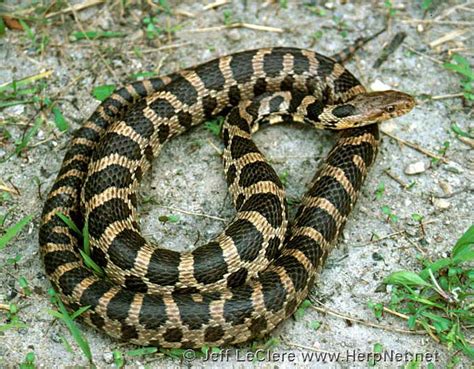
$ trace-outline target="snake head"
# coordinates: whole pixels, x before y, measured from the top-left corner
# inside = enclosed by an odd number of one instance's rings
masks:
[[[391,118],[397,117],[407,113],[415,107],[415,99],[411,96],[402,92],[391,90],[390,91],[370,92],[359,94],[342,104],[333,107],[331,112],[333,116],[339,120],[336,125],[336,129],[355,127],[382,122]]]

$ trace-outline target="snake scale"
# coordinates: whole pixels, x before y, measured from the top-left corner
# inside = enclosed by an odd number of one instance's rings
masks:
[[[238,52],[164,77],[136,82],[118,90],[101,104],[74,136],[43,209],[39,240],[46,273],[68,308],[91,307],[80,316],[90,325],[116,338],[137,344],[187,348],[236,344],[264,335],[294,312],[313,284],[316,275],[341,232],[377,152],[379,135],[376,123],[408,112],[414,105],[414,99],[402,92],[390,91],[369,93],[350,72],[334,59],[304,49],[277,47]],[[225,147],[223,157],[226,180],[237,212],[227,228],[214,239],[190,252],[179,253],[154,246],[141,236],[136,214],[137,186],[165,142],[199,124],[218,115],[226,115],[222,135]],[[294,121],[341,131],[335,145],[316,174],[292,224],[288,226],[287,211],[282,183],[253,142],[250,135],[262,124]],[[106,271],[106,277],[98,275],[86,266],[80,253],[83,241],[60,217],[59,213],[66,215],[80,228],[88,226],[92,259]]]

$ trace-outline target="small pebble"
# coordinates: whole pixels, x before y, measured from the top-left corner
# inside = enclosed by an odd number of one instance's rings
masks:
[[[450,195],[453,193],[453,189],[451,185],[448,182],[441,180],[438,183],[439,187],[441,188],[445,195]]]
[[[230,30],[226,35],[228,39],[232,41],[240,41],[241,39],[241,32],[238,31],[240,30],[234,29]]]
[[[103,354],[103,358],[104,362],[106,362],[108,364],[112,364],[114,361],[113,354],[111,352],[107,352]]]
[[[419,162],[412,163],[407,166],[404,171],[406,175],[412,175],[421,173],[425,172],[428,167],[428,164],[422,161],[417,161]]]
[[[433,205],[437,208],[441,210],[443,210],[448,209],[451,205],[451,204],[448,200],[440,198],[434,198],[432,201]]]

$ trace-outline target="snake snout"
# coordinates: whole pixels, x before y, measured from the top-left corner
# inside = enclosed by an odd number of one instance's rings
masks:
[[[358,95],[349,102],[356,106],[365,121],[376,122],[382,122],[388,119],[400,116],[409,112],[416,104],[415,100],[412,96],[402,92],[393,90],[389,90],[385,91],[370,92]]]

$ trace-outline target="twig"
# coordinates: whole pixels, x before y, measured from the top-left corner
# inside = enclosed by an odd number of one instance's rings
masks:
[[[387,169],[383,171],[389,177],[398,183],[402,188],[406,190],[409,186],[409,184],[407,184],[401,179],[397,176],[391,172],[389,172],[391,171]]]
[[[381,130],[381,132],[397,141],[402,144],[412,148],[428,156],[436,159],[441,161],[445,163],[449,163],[449,160],[448,160],[441,156],[435,154],[428,150],[427,150],[420,146],[414,143],[407,141],[396,136],[390,133],[383,130]]]
[[[162,205],[157,205],[158,207],[166,209],[173,211],[179,212],[187,215],[198,216],[212,219],[224,222],[227,222],[227,219],[222,218],[215,216],[210,215],[201,213],[197,213],[188,211],[173,207]]]
[[[55,16],[57,15],[64,14],[70,12],[79,11],[84,9],[90,7],[100,4],[104,2],[104,0],[89,0],[82,3],[77,4],[73,5],[61,10],[47,15],[46,18],[50,18]]]
[[[390,309],[384,306],[383,309],[383,311],[396,316],[405,320],[409,320],[411,318],[410,317],[406,315]],[[438,343],[440,342],[439,338],[434,335],[430,330],[423,331],[428,334]],[[436,330],[435,327],[427,323],[426,322],[426,326],[430,328],[432,330]],[[416,318],[415,322],[420,325],[421,325],[420,321],[417,319]]]
[[[354,318],[350,316],[331,310],[324,305],[318,301],[315,301],[323,307],[320,307],[312,305],[311,304],[311,308],[317,311],[347,320],[358,323],[368,326],[372,327],[400,333],[417,334],[425,334],[427,333],[423,330],[416,331],[399,328],[394,328],[390,326],[377,324],[358,318]]]
[[[238,23],[234,23],[227,25],[218,26],[212,27],[201,28],[181,31],[182,32],[192,33],[197,32],[212,32],[219,31],[227,29],[240,28],[244,28],[261,31],[274,32],[281,33],[285,31],[281,28],[266,26],[247,23],[239,22]]]
[[[454,98],[460,97],[464,97],[464,93],[453,93],[455,94],[451,94],[441,95],[433,96],[432,95],[431,100],[438,100]]]
[[[468,2],[454,6],[449,7],[448,9],[438,16],[434,19],[438,21],[445,18],[459,9],[474,4],[474,2],[472,2],[468,1]]]
[[[216,152],[221,158],[223,154],[223,151],[218,147],[209,139],[208,142],[210,145]]]
[[[430,278],[434,285],[434,288],[438,293],[441,296],[449,303],[453,303],[454,302],[452,297],[445,291],[443,290],[437,281],[431,269],[428,269],[428,272],[430,276]]]
[[[229,3],[229,0],[218,0],[216,1],[205,6],[204,5],[204,10],[209,10],[226,4]]]
[[[197,16],[194,13],[180,9],[176,9],[178,10],[173,11],[173,14],[179,16],[184,16],[190,18],[194,18]]]
[[[20,195],[20,193],[17,189],[13,187],[8,187],[2,180],[0,183],[0,190],[2,191],[9,192],[18,196]]]
[[[474,139],[466,137],[463,137],[458,135],[457,138],[459,140],[465,144],[473,148],[474,148]]]
[[[434,48],[444,43],[452,40],[462,35],[468,31],[467,29],[459,29],[452,31],[437,39],[429,43],[430,48]]]
[[[464,47],[455,47],[447,50],[449,56],[450,56],[455,53],[463,52],[465,53],[467,51],[473,51],[474,49],[474,48]],[[470,55],[469,53],[468,55]]]
[[[424,250],[415,242],[411,239],[411,238],[407,237],[404,239],[409,243],[416,249],[417,249],[420,254],[425,255],[426,255],[426,250]],[[424,236],[418,239],[416,240],[418,241],[425,238]]]
[[[420,52],[406,45],[402,45],[402,47],[418,55],[428,59],[436,63],[441,65],[444,64],[443,62],[437,59],[426,54]]]
[[[0,308],[1,310],[5,310],[10,311],[10,305],[6,304],[4,304],[0,303]]]
[[[407,20],[402,20],[403,23],[409,23],[434,24],[451,25],[474,27],[474,22],[462,21],[441,21],[425,19],[409,19]]]

